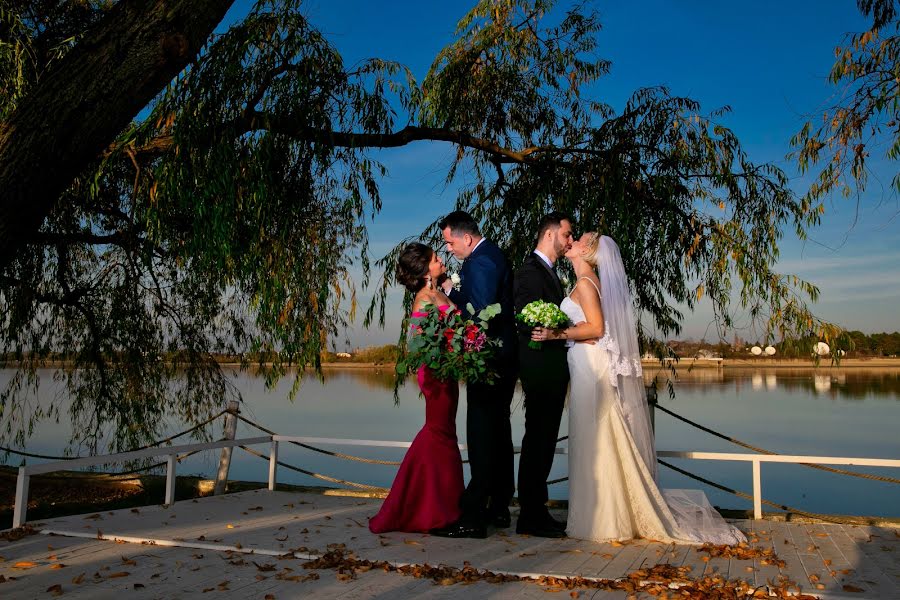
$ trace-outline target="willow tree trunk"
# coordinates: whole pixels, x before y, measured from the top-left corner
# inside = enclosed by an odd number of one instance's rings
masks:
[[[11,116],[0,125],[0,270],[7,266],[52,210],[62,193],[164,87],[193,60],[234,0],[120,0],[92,30],[32,88]]]

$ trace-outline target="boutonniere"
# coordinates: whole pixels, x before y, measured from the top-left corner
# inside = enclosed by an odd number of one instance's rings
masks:
[[[564,289],[568,290],[570,286],[570,280],[568,276],[564,275],[560,277],[560,282]]]
[[[459,291],[461,287],[461,279],[458,273],[453,272],[449,274],[449,278],[455,290]]]

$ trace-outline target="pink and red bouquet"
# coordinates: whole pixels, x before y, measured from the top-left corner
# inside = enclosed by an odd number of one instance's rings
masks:
[[[436,379],[490,383],[496,375],[489,367],[488,362],[501,342],[489,338],[486,333],[489,320],[500,312],[500,304],[494,304],[485,308],[472,319],[465,319],[460,310],[426,305],[422,312],[413,312],[410,318],[411,334],[408,338],[406,356],[397,363],[397,370],[401,375],[418,369],[423,364],[432,370]],[[470,313],[475,311],[469,306]]]

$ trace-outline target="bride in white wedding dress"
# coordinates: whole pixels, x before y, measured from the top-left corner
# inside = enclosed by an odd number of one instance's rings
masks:
[[[570,537],[599,541],[622,540],[640,537],[664,542],[734,544],[746,541],[745,536],[721,517],[700,490],[660,490],[656,483],[656,456],[646,400],[631,298],[618,247],[610,237],[588,233],[575,242],[566,256],[571,262],[578,278],[571,294],[562,301],[561,308],[575,325],[563,330],[535,329],[534,339],[596,340],[595,344],[575,343],[567,353],[570,373],[569,414],[569,508],[566,532]]]

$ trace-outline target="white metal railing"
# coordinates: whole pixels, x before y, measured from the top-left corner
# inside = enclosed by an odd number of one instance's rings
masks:
[[[177,455],[181,453],[246,445],[270,443],[268,490],[274,490],[276,486],[279,442],[293,442],[312,444],[398,448],[408,448],[412,442],[367,440],[276,435],[147,449],[116,454],[102,455],[19,467],[14,508],[13,527],[21,527],[26,521],[26,514],[30,475],[160,456],[167,456],[165,504],[172,504],[174,500]],[[727,453],[683,451],[657,451],[658,457],[727,461],[752,462],[754,518],[761,519],[761,462],[868,466],[883,467],[900,467],[900,460],[862,458]],[[555,450],[556,454],[568,454],[568,448],[559,445]],[[461,451],[467,450],[466,445],[458,445]]]
[[[753,492],[753,507],[754,519],[761,519],[762,515],[761,505],[762,501],[761,488],[761,463],[765,462],[798,464],[802,463],[809,464],[846,465],[885,467],[900,467],[900,459],[882,459],[837,457],[753,454],[682,451],[658,451],[657,456],[661,457],[727,461],[743,461],[752,463]]]
[[[172,504],[174,500],[175,486],[176,460],[178,453],[222,448],[240,445],[252,445],[272,442],[271,435],[237,440],[224,440],[214,442],[152,448],[116,454],[99,455],[68,460],[21,466],[18,472],[13,521],[13,527],[21,527],[26,521],[26,514],[28,499],[30,476],[38,474],[84,467],[162,456],[167,456],[165,499],[165,504]]]

